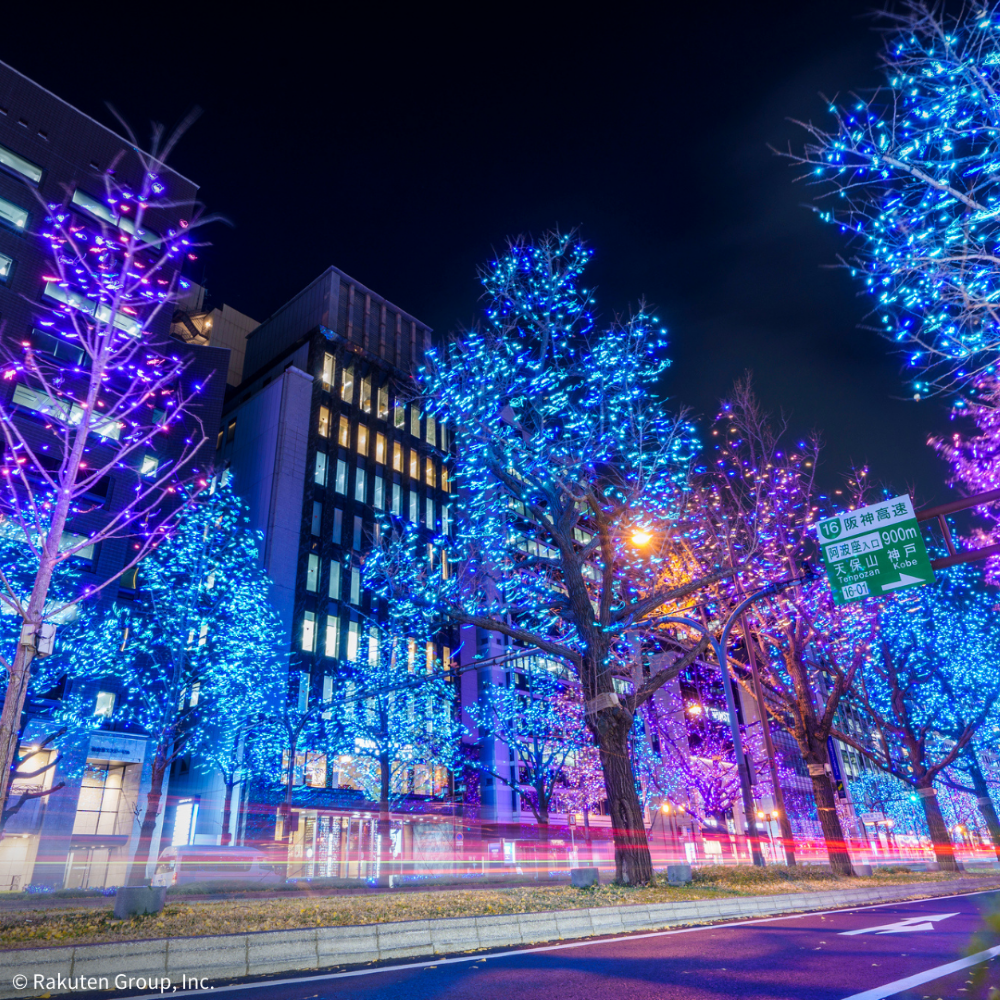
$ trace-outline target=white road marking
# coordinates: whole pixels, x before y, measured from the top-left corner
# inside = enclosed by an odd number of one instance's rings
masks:
[[[1000,955],[1000,945],[960,960],[915,974],[909,977],[844,998],[844,1000],[883,1000],[903,991],[968,968]]]
[[[935,930],[934,921],[944,920],[960,914],[956,912],[951,913],[937,914],[910,918],[895,923],[841,932],[839,936],[855,936],[865,934],[886,934],[905,933],[913,931],[920,931]]]
[[[217,993],[260,988],[315,983],[342,978],[379,974],[440,965],[479,962],[489,959],[591,946],[625,940],[639,940],[805,918],[818,916],[850,914],[865,910],[888,907],[908,903],[936,902],[945,899],[965,898],[983,894],[996,893],[1000,890],[992,888],[973,892],[911,900],[902,900],[822,911],[805,911],[773,917],[742,920],[615,937],[591,938],[555,945],[547,945],[507,951],[491,952],[484,956],[480,953],[450,958],[430,959],[426,961],[361,969],[353,971],[302,976],[284,979],[261,980],[224,986],[209,987],[209,991]],[[204,996],[206,989],[170,992],[171,997]],[[156,993],[129,997],[127,1000],[163,1000],[163,995]],[[881,1000],[859,995],[844,1000]]]

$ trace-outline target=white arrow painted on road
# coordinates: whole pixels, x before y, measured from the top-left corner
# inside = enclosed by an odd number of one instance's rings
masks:
[[[931,930],[935,930],[934,923],[960,914],[957,913],[946,913],[944,914],[932,914],[910,918],[894,923],[844,932],[840,932],[840,936],[853,936],[870,933],[879,934],[889,934]]]
[[[883,584],[881,587],[882,591],[888,591],[919,583],[926,583],[927,581],[922,578],[911,576],[904,573],[900,572],[900,581],[888,584]]]

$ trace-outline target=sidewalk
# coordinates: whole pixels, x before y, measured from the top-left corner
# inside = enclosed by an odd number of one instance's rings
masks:
[[[309,971],[585,938],[742,918],[1000,889],[1000,879],[961,878],[944,882],[641,905],[627,905],[506,915],[424,920],[223,935],[13,950],[0,953],[0,999],[85,990],[114,989],[161,990],[164,977],[179,985],[183,976],[212,981],[295,971]],[[12,984],[19,975],[28,981],[22,990]]]

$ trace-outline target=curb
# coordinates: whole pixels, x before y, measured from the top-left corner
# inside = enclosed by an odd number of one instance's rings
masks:
[[[938,896],[1000,888],[1000,881],[964,879],[924,886],[897,886],[646,905],[630,905],[532,913],[423,920],[191,938],[161,939],[0,951],[0,1000],[51,993],[120,989],[159,990],[194,980],[210,981],[442,955],[669,928],[674,925],[708,922],[722,918],[751,917]],[[16,989],[13,982],[17,975],[28,978],[25,987]]]

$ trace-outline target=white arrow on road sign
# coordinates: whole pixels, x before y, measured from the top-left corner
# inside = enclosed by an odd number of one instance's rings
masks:
[[[919,931],[934,930],[934,921],[940,921],[958,915],[958,913],[945,913],[943,914],[931,914],[906,919],[895,923],[873,927],[858,929],[840,933],[840,936],[853,936],[870,933],[883,934],[903,933],[913,931]]]
[[[911,576],[900,572],[900,581],[882,585],[882,591],[888,591],[908,586],[914,584],[922,583],[926,582],[923,578]]]

